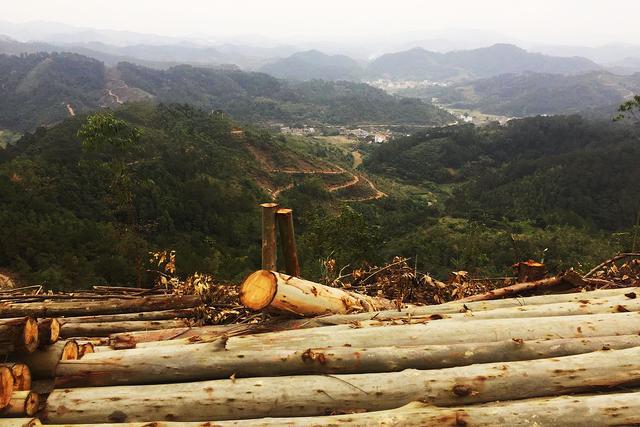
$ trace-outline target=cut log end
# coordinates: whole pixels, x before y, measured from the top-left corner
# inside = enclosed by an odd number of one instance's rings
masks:
[[[30,317],[25,320],[21,345],[25,351],[29,352],[33,352],[37,349],[39,342],[39,336],[38,325],[37,321],[33,318]]]
[[[260,204],[260,207],[269,209],[276,208],[278,205],[278,203],[273,203],[269,202],[271,203],[264,203]]]
[[[40,398],[37,392],[29,391],[28,392],[24,402],[24,415],[31,416],[35,415],[39,408],[40,402]]]
[[[26,364],[20,363],[16,363],[11,367],[11,371],[14,378],[14,390],[30,390],[32,383],[32,377],[31,372],[29,368]]]
[[[276,294],[277,288],[277,279],[270,271],[264,270],[258,270],[250,275],[243,283],[240,290],[240,298],[241,302],[244,306],[254,310],[260,310],[268,306],[273,300]]]
[[[76,341],[71,340],[66,342],[63,348],[61,355],[60,360],[77,360],[80,354],[80,350],[79,346]]]
[[[9,404],[14,388],[14,380],[13,375],[10,368],[1,365],[0,370],[0,408],[3,408]]]
[[[60,323],[56,318],[52,319],[51,320],[50,328],[49,343],[53,343],[57,342],[60,336],[60,327],[61,327]]]
[[[79,350],[78,359],[80,359],[86,354],[95,352],[95,348],[93,344],[91,343],[85,343],[79,346]]]

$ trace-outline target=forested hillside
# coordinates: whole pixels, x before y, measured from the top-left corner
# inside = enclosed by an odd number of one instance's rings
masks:
[[[85,112],[106,106],[117,106],[122,102],[145,99],[156,102],[171,102],[188,103],[205,109],[222,110],[230,114],[234,119],[261,123],[272,121],[291,123],[298,122],[340,124],[375,123],[437,125],[449,122],[452,117],[445,111],[417,99],[397,98],[365,84],[342,82],[313,81],[302,83],[292,83],[260,73],[252,73],[229,69],[200,68],[183,65],[161,70],[121,62],[115,69],[108,69],[99,61],[75,54],[40,53],[20,56],[0,55],[0,128],[24,131],[43,125],[49,125],[77,113]]]
[[[435,96],[439,102],[453,108],[476,109],[485,113],[519,117],[530,116],[541,114],[568,114],[581,112],[594,115],[609,116],[623,100],[640,90],[640,74],[628,76],[619,76],[606,72],[593,72],[584,74],[569,76],[557,74],[532,73],[514,74],[506,74],[447,87],[427,87],[405,90],[399,93],[409,96],[416,96],[431,100]]]
[[[84,148],[77,134],[86,117],[75,117],[49,129],[38,129],[0,153],[0,267],[9,268],[26,280],[57,288],[86,286],[99,283],[122,284],[147,283],[148,251],[176,249],[182,272],[203,271],[222,279],[238,279],[260,263],[258,203],[270,200],[272,190],[279,186],[279,202],[296,211],[296,228],[304,278],[319,279],[335,259],[336,268],[382,262],[396,255],[417,256],[421,267],[441,277],[453,270],[466,269],[481,274],[505,274],[513,263],[525,258],[544,259],[551,269],[592,262],[618,250],[630,249],[637,234],[639,151],[634,127],[606,122],[592,122],[576,117],[535,118],[511,122],[508,126],[438,128],[376,147],[370,146],[365,165],[369,178],[389,196],[359,200],[331,189],[349,180],[341,154],[319,140],[306,139],[294,140],[247,128],[241,130],[224,115],[176,105],[131,104],[116,111],[128,127],[142,131],[139,142],[127,147]],[[282,167],[299,170],[294,174],[282,172]]]

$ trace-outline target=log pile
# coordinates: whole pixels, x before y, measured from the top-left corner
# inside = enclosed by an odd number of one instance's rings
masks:
[[[195,426],[214,421],[216,426],[443,425],[639,425],[640,419],[640,349],[640,288],[633,287],[521,297],[513,295],[523,286],[490,294],[501,299],[469,298],[431,306],[398,305],[398,301],[327,286],[268,270],[260,270],[246,279],[239,293],[241,301],[259,314],[270,313],[267,322],[201,326],[193,324],[194,311],[200,300],[187,295],[81,296],[0,300],[0,339],[7,345],[0,373],[0,426],[51,425]],[[560,276],[552,280],[572,284],[577,278]],[[523,282],[527,290],[533,282]]]

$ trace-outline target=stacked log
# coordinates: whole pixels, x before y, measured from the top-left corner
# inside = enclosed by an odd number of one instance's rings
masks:
[[[398,308],[394,302],[328,287],[264,269],[246,280],[241,299],[255,309],[286,312],[302,318],[281,318],[262,324],[192,326],[188,320],[192,308],[157,307],[161,296],[126,298],[122,312],[79,314],[73,299],[21,303],[32,304],[51,304],[63,336],[66,327],[70,337],[52,344],[42,344],[31,353],[14,351],[7,356],[14,364],[0,367],[10,372],[3,395],[6,400],[0,415],[28,425],[36,399],[45,401],[37,417],[48,425],[156,425],[160,426],[233,425],[476,425],[577,425],[638,424],[638,391],[628,389],[640,383],[640,299],[636,299],[637,288],[453,303],[435,306]],[[36,381],[23,387],[11,372],[22,362]],[[73,308],[67,313],[59,312],[62,304]],[[19,303],[11,305],[12,314],[19,312]]]

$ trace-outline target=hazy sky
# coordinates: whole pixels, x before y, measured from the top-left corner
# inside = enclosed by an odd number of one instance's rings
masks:
[[[327,39],[368,37],[373,35],[406,33],[445,29],[472,29],[491,30],[516,39],[558,44],[566,43],[595,44],[615,41],[619,42],[640,43],[640,0],[607,1],[603,0],[435,0],[317,0],[107,0],[0,0],[0,19],[17,22],[43,20],[88,27],[126,30],[172,36],[257,34],[280,39],[288,37],[295,38]]]

